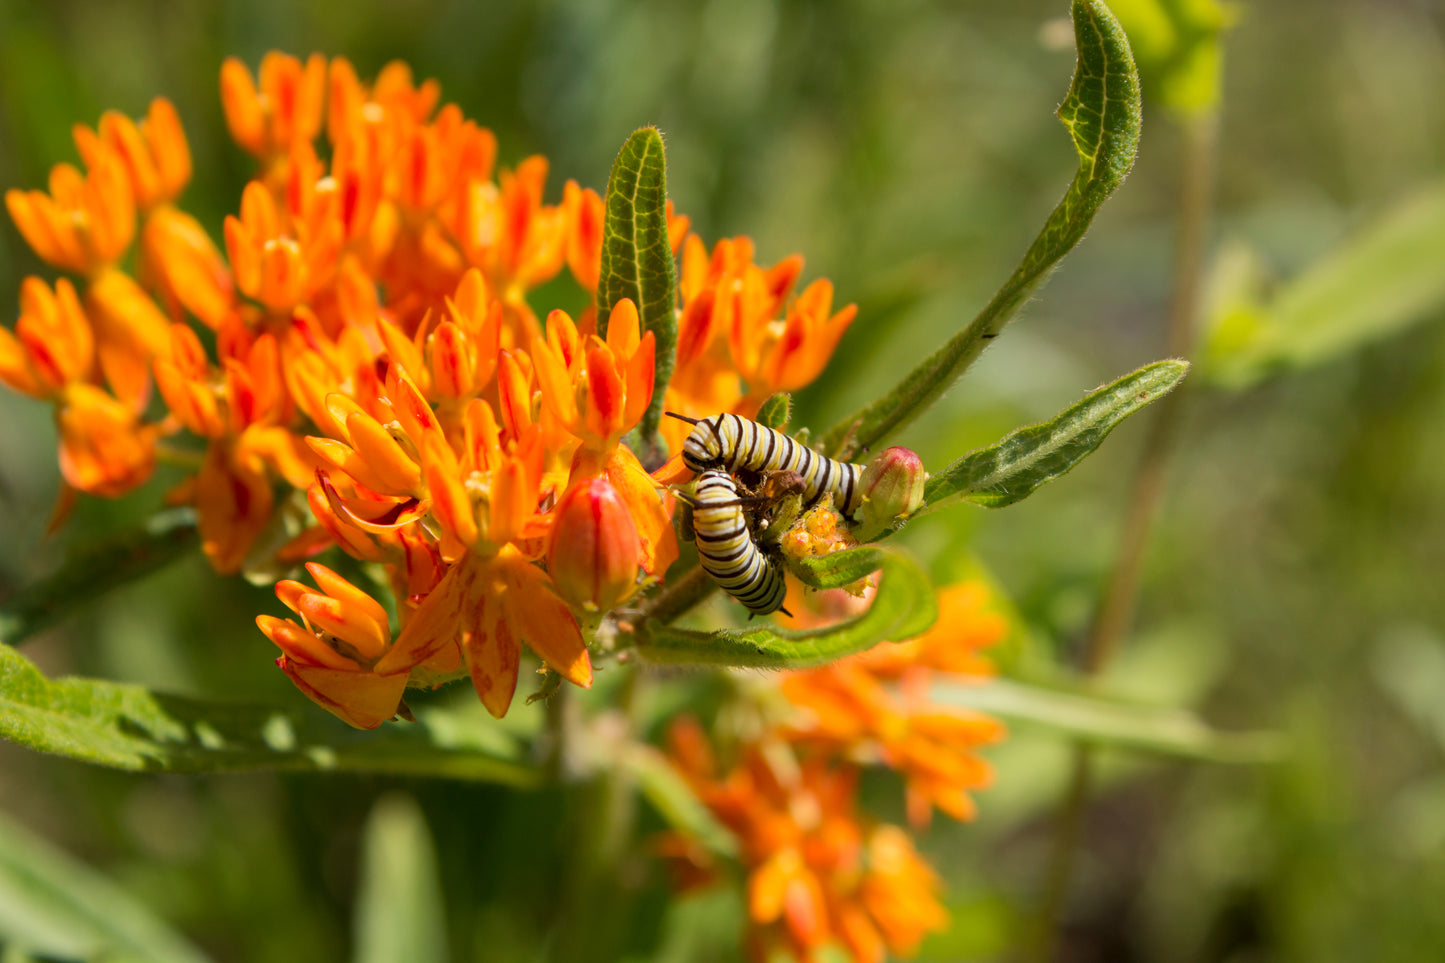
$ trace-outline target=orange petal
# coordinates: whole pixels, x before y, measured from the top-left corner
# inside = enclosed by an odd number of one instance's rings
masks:
[[[518,556],[500,556],[497,562],[506,586],[503,601],[507,620],[518,637],[552,668],[570,682],[584,688],[591,687],[592,669],[586,647],[575,619],[567,605],[551,591],[549,579],[540,569]]]
[[[353,671],[340,671],[300,664],[284,656],[277,663],[298,688],[316,703],[356,728],[374,729],[395,716],[409,677],[405,672],[387,676]]]

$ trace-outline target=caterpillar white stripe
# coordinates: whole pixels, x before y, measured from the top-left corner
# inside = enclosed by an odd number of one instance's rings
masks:
[[[688,500],[692,506],[693,525],[701,566],[725,591],[756,615],[765,615],[781,609],[785,596],[785,581],[781,564],[763,553],[756,544],[750,531],[734,479],[724,471],[706,469],[697,480],[694,493]]]
[[[862,466],[841,462],[821,455],[785,434],[734,414],[722,413],[699,421],[668,412],[672,416],[695,425],[684,444],[682,458],[688,468],[699,473],[711,470],[724,470],[731,473],[743,468],[758,472],[789,470],[797,472],[804,480],[804,508],[815,505],[826,491],[833,493],[835,510],[849,519],[863,502],[860,484]]]

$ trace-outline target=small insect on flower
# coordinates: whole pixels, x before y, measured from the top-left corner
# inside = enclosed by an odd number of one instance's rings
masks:
[[[740,497],[735,480],[724,471],[710,470],[702,472],[692,496],[682,496],[691,503],[693,523],[701,566],[725,591],[756,615],[766,615],[781,609],[787,591],[781,564],[763,552],[753,539],[743,507],[747,499]]]
[[[863,467],[825,457],[785,434],[734,414],[724,413],[699,421],[668,411],[669,416],[695,425],[684,444],[683,463],[693,471],[725,470],[733,474],[742,469],[756,472],[795,471],[803,478],[805,507],[812,507],[827,492],[833,493],[835,508],[846,518],[851,517],[863,501],[859,483]]]

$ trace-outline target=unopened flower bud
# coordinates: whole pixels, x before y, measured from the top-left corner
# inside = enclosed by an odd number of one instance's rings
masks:
[[[873,459],[864,470],[860,483],[864,497],[860,523],[854,533],[860,542],[870,541],[892,528],[895,522],[910,515],[922,506],[925,481],[928,476],[918,455],[909,449],[901,447],[890,447]]]
[[[628,507],[612,484],[600,476],[575,484],[558,503],[548,555],[548,568],[558,593],[572,605],[591,611],[606,611],[627,598],[635,589],[640,551],[640,538]]]

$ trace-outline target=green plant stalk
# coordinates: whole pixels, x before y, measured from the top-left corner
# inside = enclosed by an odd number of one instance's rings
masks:
[[[1183,392],[1174,391],[1156,406],[1132,481],[1120,545],[1081,653],[1081,670],[1088,679],[1096,679],[1111,662],[1132,619],[1137,604],[1143,564],[1166,483],[1168,465],[1182,410]],[[1174,282],[1166,336],[1167,352],[1179,358],[1191,354],[1199,305],[1217,159],[1218,119],[1214,112],[1181,121],[1183,157],[1180,179],[1178,224],[1173,263]],[[1053,958],[1061,913],[1066,900],[1094,774],[1095,747],[1083,742],[1075,744],[1069,787],[1059,811],[1034,939],[1026,958],[1042,963]]]
[[[872,450],[923,412],[959,378],[1047,277],[1059,260],[1077,244],[1100,206],[1124,180],[1135,161],[1141,121],[1139,82],[1128,38],[1103,0],[1072,0],[1072,14],[1078,57],[1071,88],[1056,114],[1069,133],[1080,161],[1075,178],[1013,273],[979,314],[965,327],[913,369],[895,387],[825,433],[816,446],[823,452],[847,461],[855,452]]]
[[[140,529],[84,547],[67,560],[61,568],[0,603],[0,643],[17,646],[73,611],[76,605],[158,570],[192,552],[199,542],[194,511],[187,507],[161,512],[149,519]]]

